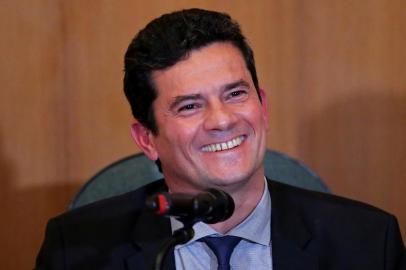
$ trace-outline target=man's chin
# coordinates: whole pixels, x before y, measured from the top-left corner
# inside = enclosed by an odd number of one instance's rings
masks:
[[[246,184],[250,179],[252,175],[246,173],[244,174],[237,174],[233,173],[235,174],[219,175],[210,177],[210,179],[206,182],[211,184],[210,188],[229,189],[234,189],[235,187],[239,187]]]

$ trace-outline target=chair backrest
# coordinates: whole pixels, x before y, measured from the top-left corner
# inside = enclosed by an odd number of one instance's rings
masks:
[[[102,170],[89,180],[80,190],[69,205],[69,209],[73,209],[92,202],[128,192],[156,180],[163,178],[163,176],[158,170],[157,166],[143,154],[135,154],[111,164]],[[329,193],[329,189],[318,176],[302,163],[282,153],[267,149],[264,161],[265,175],[271,179],[302,188]]]

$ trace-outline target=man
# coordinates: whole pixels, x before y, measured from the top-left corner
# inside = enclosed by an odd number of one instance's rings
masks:
[[[148,24],[132,41],[125,56],[124,89],[137,122],[132,127],[133,138],[146,155],[160,165],[165,178],[131,193],[96,203],[59,216],[49,221],[45,240],[37,259],[37,269],[151,269],[155,257],[160,247],[180,225],[176,220],[156,216],[144,209],[145,198],[164,189],[174,193],[198,194],[210,188],[222,189],[232,196],[236,206],[233,215],[225,221],[210,225],[201,222],[194,225],[195,235],[191,241],[172,250],[164,264],[165,269],[223,269],[222,264],[233,269],[394,269],[405,268],[405,251],[396,220],[393,216],[371,206],[337,197],[298,189],[265,179],[263,161],[266,146],[267,112],[265,93],[259,88],[252,51],[236,23],[226,14],[196,9],[191,9],[164,15]],[[227,238],[236,240],[226,261],[222,262],[216,250]]]

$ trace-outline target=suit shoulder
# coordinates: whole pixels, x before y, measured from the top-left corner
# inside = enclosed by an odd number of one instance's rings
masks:
[[[333,216],[337,218],[345,217],[358,219],[355,217],[364,218],[379,218],[383,219],[394,218],[391,214],[383,210],[369,204],[355,200],[331,194],[308,190],[273,181],[270,181],[270,188],[273,201],[280,201],[293,207],[309,213],[312,213],[329,217]]]
[[[94,202],[66,212],[52,219],[63,223],[91,221],[98,222],[98,220],[115,219],[115,218],[124,217],[128,215],[133,215],[143,209],[145,204],[145,199],[149,196],[166,188],[163,180],[159,180],[144,186],[139,188],[139,189],[123,194],[109,198]]]
[[[386,265],[380,269],[399,269],[394,267],[406,257],[404,246],[398,222],[394,216],[382,210],[368,204],[334,195],[306,190],[275,182],[270,182],[270,188],[272,207],[272,227],[275,231],[289,239],[297,239],[297,230],[301,231],[300,237],[307,235],[317,241],[312,241],[313,246],[308,248],[314,248],[320,251],[321,265],[331,265],[333,261],[338,265],[337,269],[379,269],[374,266],[381,265]],[[332,257],[331,249],[335,251]]]
[[[104,263],[107,258],[112,258],[107,264],[111,265],[111,269],[122,269],[115,266],[122,264],[122,258],[134,252],[133,239],[133,235],[136,231],[136,226],[140,224],[142,228],[148,227],[148,223],[143,222],[139,222],[144,212],[144,206],[145,198],[154,193],[159,191],[159,188],[164,187],[163,181],[158,181],[131,192],[121,195],[96,202],[64,213],[50,220],[48,223],[43,244],[37,258],[37,266],[41,269],[101,269],[101,263]],[[48,265],[58,265],[56,267]],[[63,262],[66,266],[62,267]]]

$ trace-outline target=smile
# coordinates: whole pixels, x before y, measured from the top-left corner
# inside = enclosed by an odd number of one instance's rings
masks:
[[[231,140],[225,142],[212,144],[204,146],[201,150],[204,152],[214,152],[226,150],[234,148],[240,145],[244,141],[246,137],[242,135],[240,136],[235,138]]]

